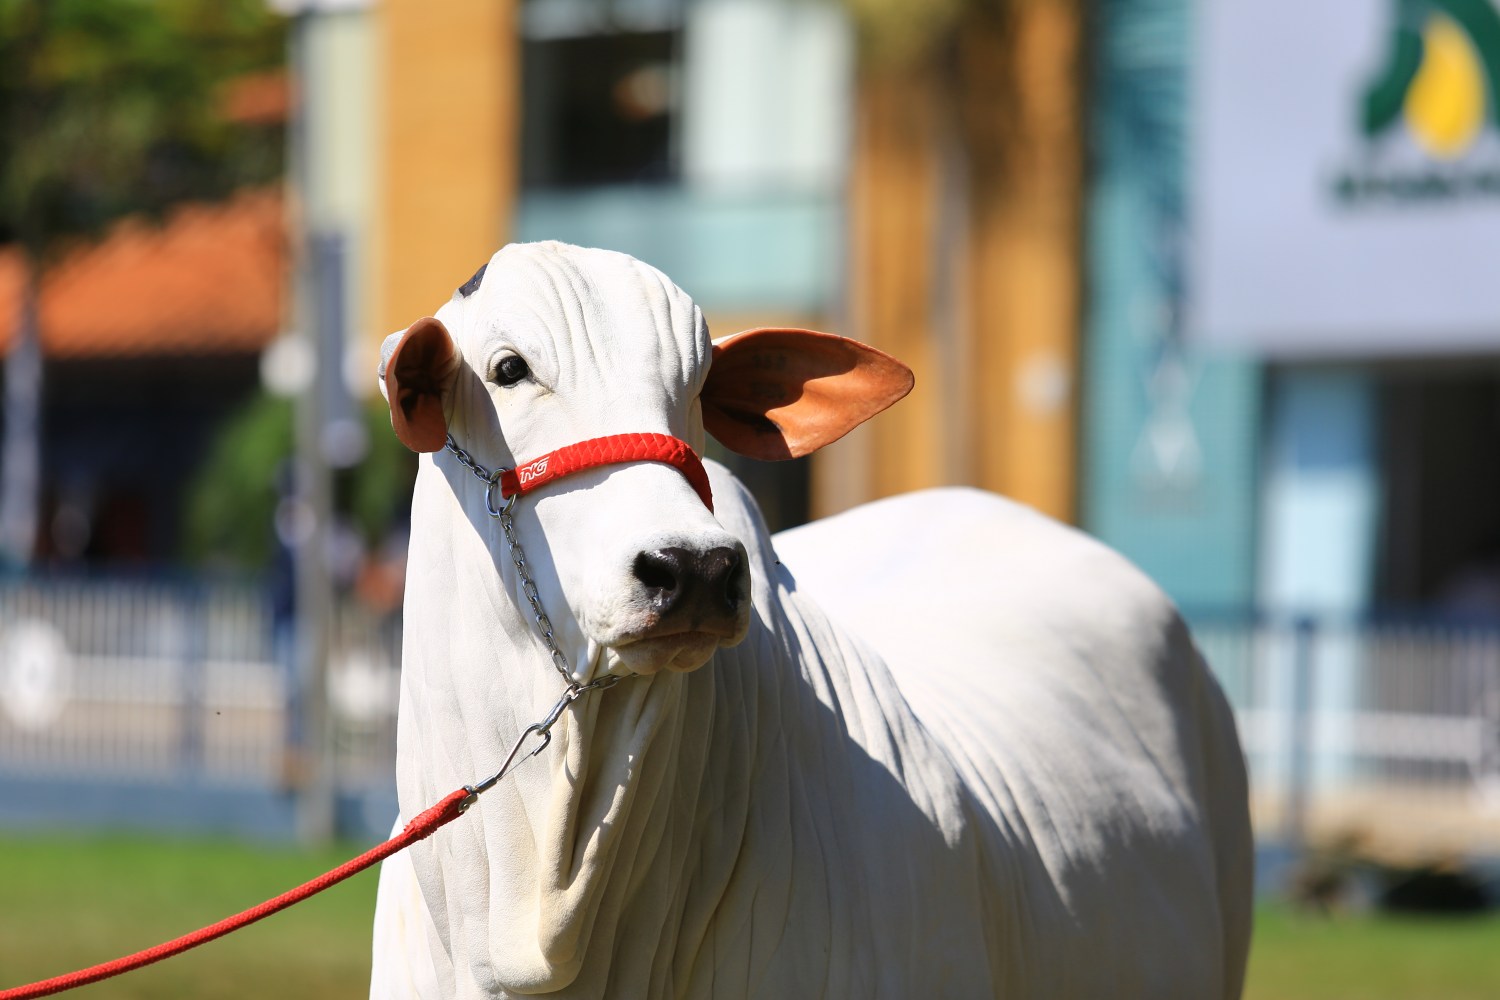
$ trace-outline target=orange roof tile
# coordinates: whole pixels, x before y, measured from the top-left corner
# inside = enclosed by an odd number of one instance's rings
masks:
[[[223,204],[191,204],[172,210],[161,225],[134,217],[115,225],[102,241],[71,251],[44,276],[40,299],[40,320],[44,355],[57,358],[253,353],[261,350],[281,328],[288,259],[281,197],[278,191],[245,191]],[[0,346],[8,348],[17,321],[25,267],[18,248],[0,248]]]
[[[220,97],[221,113],[226,120],[247,124],[284,124],[288,119],[293,96],[291,84],[285,71],[280,69],[244,75],[227,82]]]

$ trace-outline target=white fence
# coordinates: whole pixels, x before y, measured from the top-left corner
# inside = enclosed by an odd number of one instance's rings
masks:
[[[1321,622],[1307,619],[1244,623],[1202,623],[1195,629],[1199,644],[1221,680],[1234,707],[1252,778],[1254,812],[1261,835],[1341,845],[1403,861],[1479,853],[1500,856],[1500,629],[1426,623]]]
[[[1262,836],[1354,840],[1384,853],[1485,851],[1500,856],[1500,629],[1357,623],[1199,621],[1195,635],[1234,705],[1249,763],[1257,824]],[[223,788],[293,789],[299,780],[299,683],[291,664],[290,629],[276,622],[264,592],[244,587],[135,583],[20,582],[0,585],[0,776],[177,781],[186,778]],[[399,621],[374,621],[353,608],[341,608],[333,627],[328,679],[334,781],[342,790],[389,789],[393,781],[394,727],[400,644]]]
[[[290,661],[291,631],[275,622],[264,593],[245,587],[30,582],[0,586],[0,773],[178,780],[187,777],[223,785],[286,787],[296,782],[300,685]],[[390,784],[394,757],[394,718],[399,661],[399,625],[372,621],[352,609],[340,609],[333,632],[328,679],[335,781],[341,785]]]

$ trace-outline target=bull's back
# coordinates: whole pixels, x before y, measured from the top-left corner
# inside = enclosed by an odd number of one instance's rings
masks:
[[[902,694],[962,775],[996,897],[989,925],[1018,996],[1238,996],[1248,938],[1250,849],[1243,766],[1229,710],[1170,603],[1138,570],[1101,544],[1013,502],[971,489],[942,489],[892,498],[775,537],[776,550],[801,591],[883,656]]]

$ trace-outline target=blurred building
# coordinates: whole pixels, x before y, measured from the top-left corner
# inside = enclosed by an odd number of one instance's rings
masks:
[[[322,213],[344,219],[355,242],[368,233],[372,249],[363,277],[361,340],[372,372],[375,346],[385,334],[433,311],[503,242],[551,239],[624,251],[657,266],[696,297],[717,336],[756,325],[831,327],[840,308],[844,180],[847,158],[852,36],[838,6],[759,0],[687,3],[670,0],[428,4],[389,0],[354,12],[315,14],[307,38],[316,52],[307,154],[313,166],[312,212],[342,196],[348,210]],[[805,468],[778,475],[744,467],[778,522],[800,520],[807,509]],[[340,122],[341,136],[319,130],[317,122]]]
[[[177,557],[187,481],[229,413],[256,391],[260,381],[260,355],[280,328],[287,258],[281,194],[273,191],[246,191],[224,204],[181,206],[159,222],[134,217],[112,228],[99,242],[74,250],[46,272],[40,290],[39,317],[46,389],[42,447],[45,486],[37,543],[37,556],[49,562],[161,567]],[[0,249],[0,345],[13,338],[25,274],[20,252]]]
[[[1088,234],[1090,282],[1085,355],[1083,524],[1134,558],[1189,608],[1362,615],[1378,609],[1500,614],[1500,288],[1487,271],[1500,246],[1499,16],[1491,3],[1292,4],[1225,0],[1201,6],[1178,0],[1113,0],[1097,7]]]
[[[1331,798],[1340,829],[1364,829],[1370,816],[1453,815],[1457,840],[1416,838],[1416,853],[1493,837],[1500,792],[1500,632],[1430,628],[1433,621],[1500,615],[1500,285],[1487,274],[1500,242],[1500,24],[1492,1],[1052,0],[269,0],[292,19],[294,101],[286,197],[248,191],[220,208],[186,207],[158,229],[126,224],[50,273],[41,300],[49,388],[45,453],[52,490],[44,545],[60,556],[167,554],[173,545],[185,478],[230,407],[268,380],[290,395],[319,378],[315,434],[301,426],[301,455],[353,462],[366,441],[351,432],[352,394],[372,393],[380,340],[435,310],[504,242],[549,239],[619,249],[659,267],[702,304],[716,337],[758,325],[810,326],[858,337],[911,363],[919,381],[909,399],[809,460],[761,465],[730,458],[777,528],[897,491],[947,483],[979,484],[1081,525],[1140,564],[1186,610],[1240,717],[1264,830],[1305,828],[1309,786],[1373,778],[1379,796]],[[5,616],[42,619],[0,684],[0,757],[41,762],[0,804],[27,823],[92,800],[35,775],[101,761],[139,779],[183,824],[182,775],[234,793],[204,821],[291,830],[289,789],[307,785],[292,692],[282,634],[289,606],[257,588],[163,588],[147,597],[60,585],[0,592]],[[398,621],[347,622],[301,659],[329,664],[338,790],[371,831],[388,824]],[[151,678],[148,727],[122,711],[104,738],[93,707],[121,702],[115,681],[123,655]],[[281,120],[287,89],[274,74],[242,92],[247,114]],[[0,338],[15,314],[16,262],[0,254]],[[401,571],[393,560],[378,582],[380,610],[396,606]],[[99,814],[128,815],[142,791],[127,787]],[[287,516],[285,542],[317,518]],[[1399,609],[1425,624],[1375,620]]]
[[[521,6],[521,122],[518,141],[520,187],[513,239],[549,239],[621,250],[659,267],[699,302],[716,337],[759,325],[837,328],[843,277],[844,185],[850,136],[852,36],[836,5],[753,0],[684,3],[666,0],[619,3],[528,3]],[[738,471],[756,487],[772,523],[794,523],[806,517],[806,468],[768,469],[737,462]]]
[[[297,22],[295,57],[301,113],[291,135],[299,306],[261,330],[319,331],[325,378],[369,393],[379,340],[431,311],[506,240],[555,239],[625,250],[661,268],[703,304],[715,334],[775,323],[833,329],[889,349],[917,369],[918,389],[896,409],[808,462],[739,467],[780,525],[898,490],[949,482],[982,484],[1076,522],[1127,553],[1187,608],[1362,612],[1383,607],[1492,607],[1500,536],[1498,313],[1483,266],[1492,255],[1499,155],[1490,3],[1336,4],[1286,30],[1291,5],[1173,0],[1053,0],[944,6],[757,0],[276,0]],[[922,57],[886,58],[906,35],[941,17],[943,37]],[[870,10],[909,14],[881,37]]]
[[[1008,492],[1060,516],[1072,516],[1077,275],[1078,137],[1076,3],[1043,4],[1012,33],[973,34],[969,64],[996,67],[972,104],[996,109],[1010,122],[1008,156],[975,166],[974,177],[1006,176],[1008,197],[977,196],[961,146],[973,138],[949,111],[945,76],[931,64],[861,64],[857,28],[844,3],[795,0],[572,0],[341,3],[282,4],[304,18],[306,207],[309,229],[347,234],[353,326],[370,367],[380,338],[433,311],[502,242],[552,239],[622,250],[659,267],[697,299],[717,336],[758,325],[792,325],[835,330],[886,348],[916,368],[919,388],[899,408],[810,461],[772,468],[729,459],[757,493],[773,525],[784,525],[891,492],[946,482],[973,482]],[[1006,61],[1013,47],[1030,58]]]
[[[1012,4],[1001,21],[966,15],[943,54],[958,70],[879,61],[849,5],[788,0],[460,0],[435,6],[408,0],[277,3],[296,17],[303,114],[295,134],[297,258],[337,294],[304,304],[292,327],[330,326],[337,380],[368,392],[378,340],[434,308],[503,241],[553,238],[620,249],[660,266],[703,304],[716,334],[765,323],[833,328],[892,350],[918,369],[918,390],[897,409],[810,462],[777,469],[741,465],[779,524],[897,490],[944,482],[984,484],[1081,524],[1134,558],[1188,608],[1366,611],[1381,607],[1492,607],[1500,536],[1495,311],[1482,263],[1491,257],[1497,149],[1488,4],[1412,3],[1339,7],[1301,25],[1272,87],[1258,60],[1280,37],[1281,7],[1223,1],[1198,11],[1183,0],[1106,0],[1087,11],[1065,0]]]

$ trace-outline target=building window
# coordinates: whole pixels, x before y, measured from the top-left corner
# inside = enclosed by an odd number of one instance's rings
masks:
[[[675,147],[678,116],[677,84],[681,31],[676,25],[652,30],[611,30],[558,37],[527,37],[523,44],[522,185],[531,188],[579,187],[621,183],[665,183],[677,180],[679,172]]]

